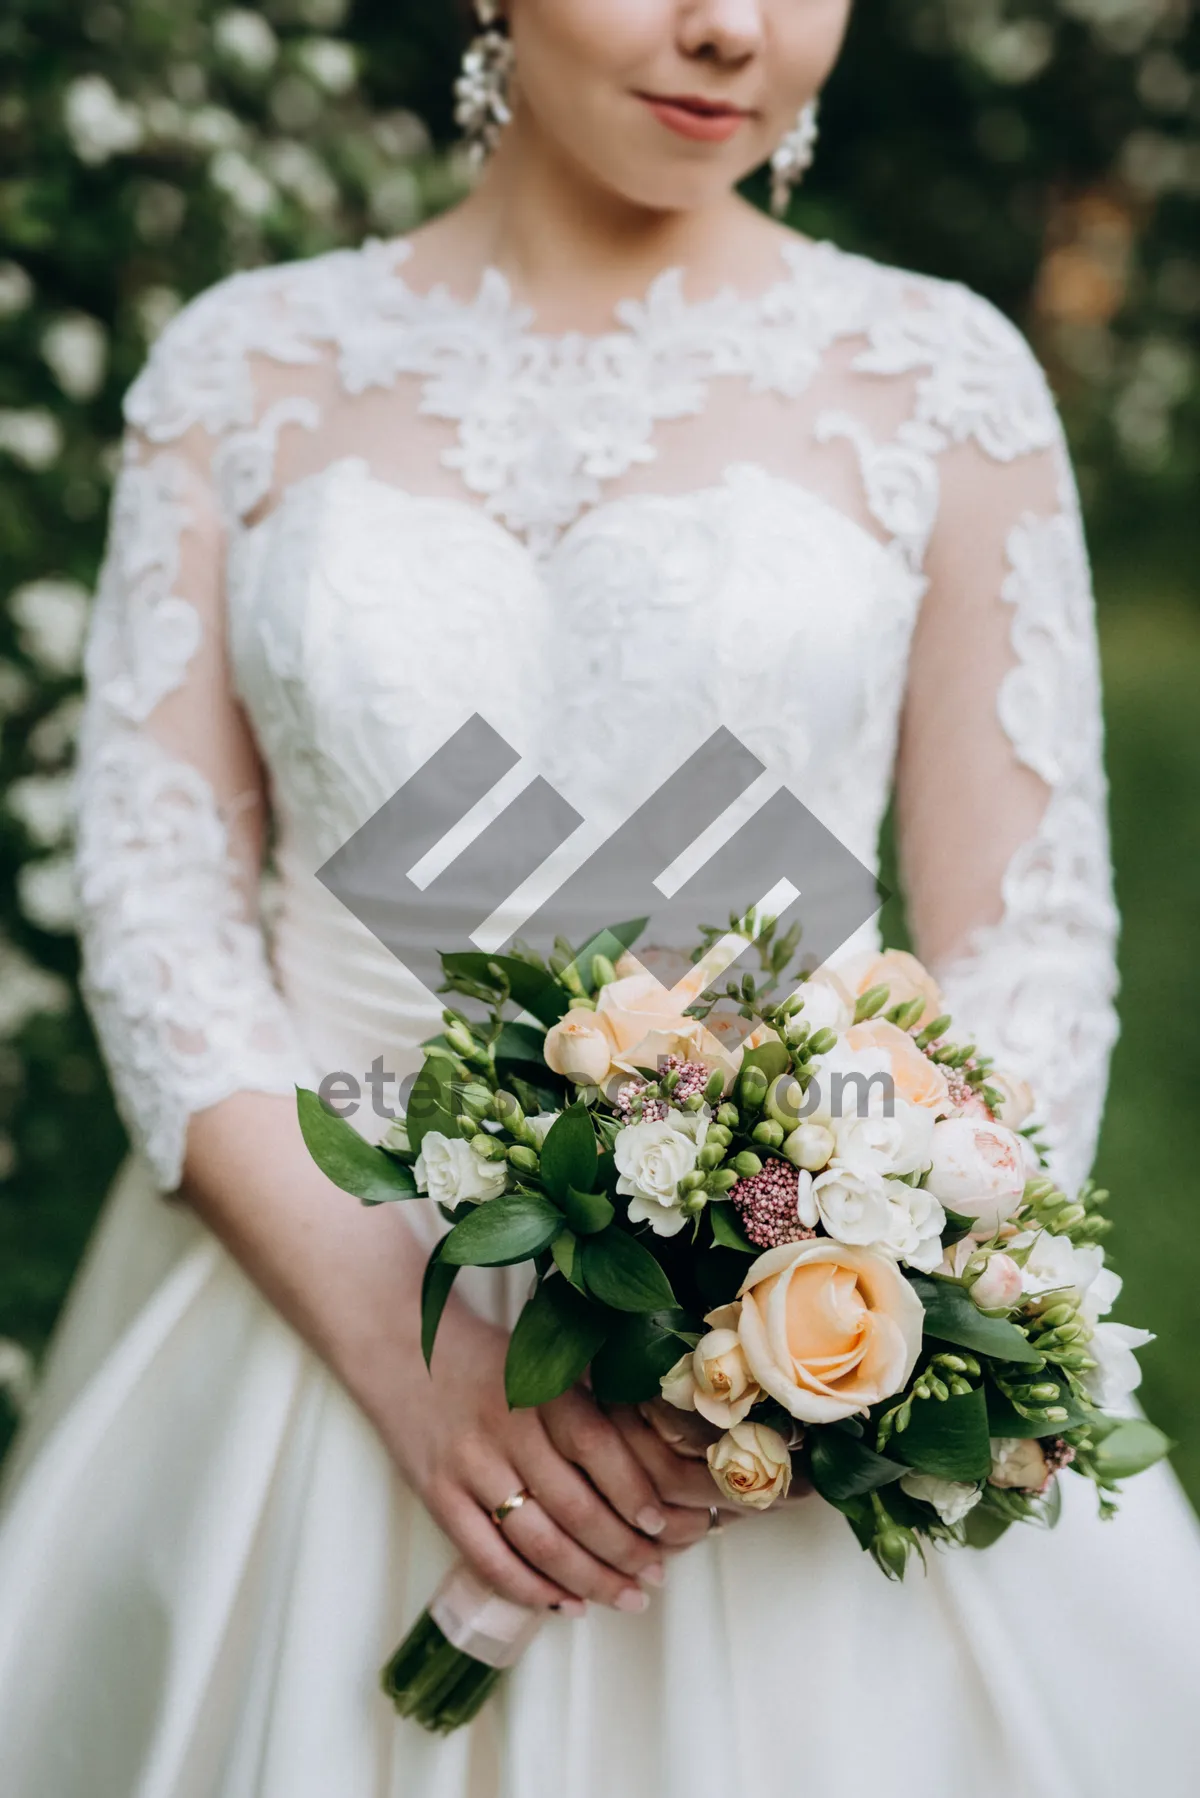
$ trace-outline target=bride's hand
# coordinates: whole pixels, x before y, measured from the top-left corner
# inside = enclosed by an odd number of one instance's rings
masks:
[[[749,1514],[745,1506],[731,1509],[720,1496],[707,1467],[707,1449],[724,1433],[695,1413],[683,1412],[658,1398],[636,1407],[624,1406],[610,1408],[609,1413],[663,1501],[679,1504],[692,1504],[699,1493],[705,1506],[717,1505],[725,1516],[744,1517]],[[788,1498],[782,1502],[790,1504],[811,1494],[812,1486],[802,1478],[794,1476]]]
[[[579,1387],[537,1411],[509,1411],[503,1387],[507,1334],[453,1301],[442,1322],[431,1377],[399,1382],[394,1414],[380,1421],[393,1457],[434,1518],[479,1576],[502,1596],[527,1606],[581,1613],[586,1599],[631,1611],[644,1610],[649,1600],[644,1584],[662,1584],[664,1551],[686,1547],[704,1535],[716,1494],[706,1466],[690,1467],[665,1501],[615,1423]],[[491,1512],[523,1489],[531,1496],[498,1526]]]

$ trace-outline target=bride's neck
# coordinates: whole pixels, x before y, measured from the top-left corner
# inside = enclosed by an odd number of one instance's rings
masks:
[[[445,224],[456,227],[455,259],[467,280],[491,266],[507,276],[517,298],[532,305],[544,330],[602,329],[620,299],[643,295],[653,278],[666,267],[682,267],[698,290],[714,289],[738,275],[752,241],[761,239],[764,221],[731,192],[711,205],[688,211],[656,211],[630,202],[563,158],[561,151],[539,140],[532,127],[511,127],[478,188]]]

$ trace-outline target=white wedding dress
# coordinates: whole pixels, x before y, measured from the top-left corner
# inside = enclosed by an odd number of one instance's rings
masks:
[[[961,1024],[1041,1094],[1058,1174],[1076,1184],[1091,1164],[1114,1033],[1114,941],[1094,620],[1074,491],[1048,389],[1018,333],[968,292],[796,241],[766,293],[693,296],[668,272],[602,336],[544,335],[493,273],[472,297],[420,290],[406,243],[377,244],[223,282],[170,325],[127,401],[130,432],[92,636],[80,790],[80,875],[88,994],[135,1147],[92,1246],[9,1476],[0,1544],[0,1787],[8,1798],[848,1798],[868,1791],[892,1798],[1186,1798],[1200,1773],[1200,1534],[1166,1469],[1134,1482],[1114,1524],[1099,1524],[1090,1488],[1070,1475],[1059,1531],[1014,1530],[991,1553],[936,1554],[900,1588],[885,1583],[838,1515],[815,1500],[723,1533],[674,1562],[650,1613],[550,1622],[479,1725],[444,1742],[397,1721],[377,1689],[377,1668],[432,1591],[451,1553],[351,1402],[192,1215],[173,1201],[189,1116],[242,1088],[281,1093],[336,1069],[411,1068],[438,1012],[407,973],[314,879],[314,870],[476,712],[582,814],[578,859],[723,723],[768,767],[755,796],[785,784],[871,867],[893,780],[913,929]],[[474,1302],[511,1318],[520,1282],[479,1275]],[[264,813],[271,820],[271,875],[259,910]],[[1154,1195],[1124,1194],[1125,1227]]]

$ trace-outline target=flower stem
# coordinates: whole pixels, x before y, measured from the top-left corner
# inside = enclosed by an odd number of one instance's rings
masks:
[[[383,1671],[380,1684],[400,1715],[411,1718],[427,1730],[448,1734],[472,1720],[500,1682],[502,1671],[488,1666],[453,1646],[426,1610]]]

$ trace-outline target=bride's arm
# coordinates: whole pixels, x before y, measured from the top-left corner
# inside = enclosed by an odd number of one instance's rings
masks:
[[[1072,1189],[1086,1177],[1093,1161],[1117,1025],[1115,1012],[1117,919],[1111,885],[1100,681],[1093,598],[1075,487],[1060,429],[1046,393],[1047,421],[1037,434],[1050,445],[1000,459],[968,439],[942,459],[942,508],[927,567],[930,580],[913,647],[898,766],[897,803],[901,867],[917,951],[941,980],[954,1020],[1006,1069],[1033,1084],[1057,1176]]]
[[[421,1359],[416,1318],[423,1256],[400,1211],[366,1212],[327,1182],[307,1156],[296,1121],[293,1085],[312,1076],[270,966],[256,908],[266,809],[263,773],[227,667],[224,603],[225,520],[211,478],[215,442],[201,425],[149,422],[128,436],[91,634],[78,783],[78,859],[84,987],[126,1124],[165,1192],[178,1192],[196,1209],[286,1319],[324,1359],[377,1428],[391,1456],[458,1547],[501,1592],[528,1604],[642,1601],[635,1578],[660,1565],[663,1546],[683,1546],[702,1534],[712,1494],[707,1472],[681,1466],[664,1504],[615,1429],[580,1392],[536,1413],[509,1414],[503,1397],[504,1336],[456,1302],[450,1308],[432,1378]],[[486,1512],[523,1484],[540,1498],[499,1533]]]

